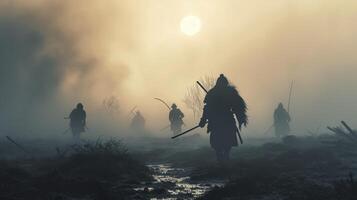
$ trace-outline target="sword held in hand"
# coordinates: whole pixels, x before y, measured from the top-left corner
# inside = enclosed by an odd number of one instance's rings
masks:
[[[170,138],[173,139],[174,139],[189,132],[196,129],[200,127],[199,125],[196,126],[188,130],[184,131],[184,132]]]

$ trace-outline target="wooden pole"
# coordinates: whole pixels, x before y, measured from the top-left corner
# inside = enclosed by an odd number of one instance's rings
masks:
[[[290,105],[292,92],[294,81],[292,81],[290,87],[289,95],[288,102],[288,109],[287,107],[288,110],[289,115],[290,113]]]

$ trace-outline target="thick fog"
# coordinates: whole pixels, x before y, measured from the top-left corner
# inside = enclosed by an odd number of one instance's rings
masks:
[[[93,1],[8,0],[0,2],[0,130],[4,133],[58,135],[67,128],[68,122],[64,119],[78,102],[83,102],[88,114],[88,126],[95,130],[123,133],[119,130],[127,125],[130,118],[129,111],[136,105],[147,119],[148,126],[154,132],[167,124],[167,109],[152,98],[161,97],[169,103],[176,102],[186,114],[186,125],[197,123],[183,101],[187,89],[202,77],[209,75],[217,76],[224,72],[232,83],[236,85],[249,107],[250,124],[246,133],[259,136],[271,125],[273,111],[279,102],[287,103],[290,81],[295,80],[291,102],[292,127],[294,133],[303,134],[309,129],[334,125],[343,119],[356,128],[357,98],[356,87],[357,61],[357,3],[353,1],[324,0],[238,1],[234,0],[216,1],[199,0],[195,1],[181,0],[137,1]],[[197,15],[202,21],[202,31],[193,37],[184,36],[179,29],[180,18],[188,15]],[[103,106],[103,100],[115,96],[120,104],[119,113],[109,114]]]

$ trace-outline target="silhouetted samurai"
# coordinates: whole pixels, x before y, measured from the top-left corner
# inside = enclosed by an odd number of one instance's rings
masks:
[[[182,129],[182,125],[184,124],[182,119],[184,118],[184,114],[182,112],[177,106],[176,104],[172,104],[171,108],[172,108],[170,112],[169,113],[169,119],[171,124],[170,125],[172,131],[174,135],[181,133]]]
[[[85,132],[86,120],[86,113],[83,107],[83,105],[82,103],[78,103],[75,109],[73,109],[69,116],[70,120],[70,127],[74,138],[76,142],[79,142],[80,138],[80,134],[83,132]]]
[[[134,130],[139,131],[143,131],[145,128],[145,120],[143,116],[141,115],[140,111],[137,111],[131,122],[131,128]]]
[[[199,126],[203,128],[208,121],[208,125],[207,132],[210,133],[210,143],[212,148],[216,151],[217,159],[219,161],[225,160],[229,160],[229,156],[230,152],[232,146],[238,146],[237,136],[237,132],[241,130],[242,125],[246,126],[248,122],[247,113],[246,115],[247,108],[245,102],[238,92],[234,86],[230,85],[226,77],[222,73],[217,80],[216,85],[210,90],[208,92],[204,100],[205,104],[202,117]],[[236,123],[236,118],[239,125],[239,129],[237,128]]]
[[[274,121],[275,133],[277,137],[283,136],[289,134],[290,130],[290,128],[289,123],[291,119],[289,114],[285,109],[282,103],[279,103],[278,107],[275,109],[274,116]]]

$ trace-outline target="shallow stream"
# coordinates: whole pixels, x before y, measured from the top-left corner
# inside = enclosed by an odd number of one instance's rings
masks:
[[[154,181],[153,182],[142,187],[139,187],[134,190],[145,192],[150,194],[150,200],[176,200],[183,199],[187,200],[194,199],[201,196],[206,192],[210,190],[215,187],[222,187],[225,182],[221,181],[199,182],[191,181],[189,175],[189,170],[181,168],[176,168],[169,164],[150,164],[152,165],[147,165],[153,172]]]

